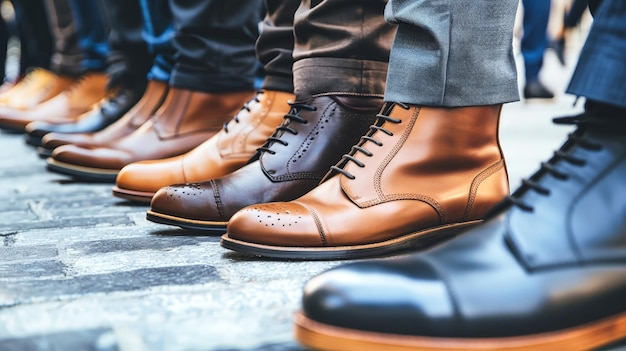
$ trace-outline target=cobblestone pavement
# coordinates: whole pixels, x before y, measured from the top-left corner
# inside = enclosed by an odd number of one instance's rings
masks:
[[[20,135],[0,133],[0,350],[133,350],[301,350],[291,336],[293,312],[299,307],[301,288],[307,279],[342,262],[287,262],[262,260],[233,253],[220,247],[218,236],[191,236],[182,230],[145,221],[145,207],[122,201],[111,196],[111,185],[80,183],[46,171],[45,162],[37,157],[33,149],[25,145]],[[503,112],[501,137],[508,164],[513,187],[537,168],[538,162],[549,157],[554,148],[558,147],[570,128],[551,126],[551,118],[576,112],[572,97],[560,95],[554,102],[537,104],[520,102],[507,105]],[[552,88],[563,90],[568,70],[555,70]]]

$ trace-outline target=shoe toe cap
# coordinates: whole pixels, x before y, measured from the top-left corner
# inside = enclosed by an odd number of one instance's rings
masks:
[[[227,232],[230,238],[242,241],[259,244],[286,247],[321,247],[326,245],[325,238],[319,228],[319,224],[307,208],[296,202],[275,202],[248,206],[235,213],[228,223]]]
[[[116,180],[116,185],[120,188],[137,191],[150,192],[157,192],[160,188],[174,184],[179,184],[185,182],[182,166],[177,157],[173,159],[159,160],[150,160],[135,162],[125,166],[120,171]]]
[[[322,323],[357,330],[406,335],[440,337],[457,330],[454,305],[446,286],[432,267],[423,261],[414,259],[409,265],[401,259],[365,261],[346,265],[328,271],[310,280],[305,286],[303,300],[303,311],[309,318]]]
[[[177,184],[163,187],[158,190],[152,198],[151,205],[151,211],[158,213],[181,218],[202,221],[223,221],[218,211],[214,193],[209,183],[192,183],[190,184]]]

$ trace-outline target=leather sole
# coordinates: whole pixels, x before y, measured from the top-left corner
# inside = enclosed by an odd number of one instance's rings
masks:
[[[78,180],[90,182],[96,182],[115,183],[116,178],[119,170],[102,169],[82,166],[61,162],[51,158],[47,158],[47,169],[53,172],[70,176]]]
[[[207,232],[207,234],[211,234],[220,235],[226,233],[226,227],[228,222],[212,222],[188,219],[168,215],[148,210],[146,215],[146,219],[156,223],[170,225],[193,231],[200,231]]]
[[[295,336],[298,341],[311,349],[341,351],[345,350],[374,351],[384,350],[405,351],[459,351],[463,350],[474,351],[548,351],[559,350],[576,351],[591,350],[623,339],[626,334],[626,314],[619,315],[600,321],[569,329],[534,335],[497,338],[437,338],[401,335],[370,332],[338,327],[317,322],[305,316],[302,312],[298,312],[295,317]]]
[[[143,192],[120,188],[117,186],[112,187],[112,194],[117,197],[134,202],[149,204],[151,200],[155,193],[153,192]]]
[[[248,242],[231,238],[227,233],[223,235],[220,242],[221,246],[241,253],[270,258],[297,260],[338,260],[364,258],[385,255],[401,251],[412,250],[423,248],[455,236],[465,230],[482,222],[482,220],[472,221],[445,225],[408,234],[397,238],[386,240],[381,242],[357,245],[343,246],[311,247],[293,247],[266,245]]]

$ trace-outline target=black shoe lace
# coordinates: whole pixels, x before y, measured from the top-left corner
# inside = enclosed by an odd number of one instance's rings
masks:
[[[516,206],[525,211],[532,212],[534,208],[522,200],[522,195],[531,190],[545,196],[550,196],[551,190],[539,184],[539,179],[548,173],[557,179],[564,181],[568,180],[570,175],[561,170],[557,169],[557,165],[563,161],[579,167],[584,167],[588,161],[572,155],[572,151],[579,147],[592,151],[598,151],[602,150],[603,146],[587,139],[586,127],[597,123],[584,114],[576,116],[556,118],[553,120],[555,124],[566,125],[577,125],[579,128],[574,132],[569,134],[567,140],[563,146],[553,154],[552,158],[547,162],[541,163],[540,169],[534,174],[530,178],[522,180],[522,186],[505,200],[505,202]]]
[[[359,152],[369,157],[373,156],[373,153],[364,147],[366,143],[370,142],[379,147],[383,146],[383,143],[374,137],[377,132],[381,132],[393,137],[392,132],[384,128],[384,124],[388,122],[398,124],[402,122],[402,120],[395,118],[393,118],[387,115],[391,110],[394,104],[406,109],[410,109],[408,105],[400,103],[390,103],[385,107],[381,113],[376,116],[377,118],[373,125],[369,126],[369,131],[364,135],[356,145],[352,146],[351,150],[348,154],[344,154],[341,160],[337,165],[331,166],[331,170],[342,174],[352,180],[356,178],[354,175],[344,169],[344,168],[349,162],[353,162],[359,167],[363,168],[366,165],[355,157]]]
[[[224,123],[223,128],[225,132],[225,133],[229,133],[228,126],[231,122],[240,123],[239,116],[240,113],[245,110],[245,111],[249,112],[251,111],[250,106],[250,105],[254,100],[255,104],[260,102],[259,97],[259,95],[265,93],[262,91],[258,91],[254,98],[250,100],[245,103],[244,104],[239,112],[229,121]]]
[[[283,123],[274,131],[273,135],[268,138],[263,146],[256,149],[260,153],[266,152],[270,154],[274,154],[277,152],[271,149],[272,145],[277,143],[288,147],[288,143],[280,138],[285,133],[289,133],[293,135],[297,135],[298,131],[290,126],[294,123],[307,124],[307,120],[300,116],[300,111],[304,110],[311,111],[317,111],[316,107],[299,102],[288,102],[292,109],[284,117]]]

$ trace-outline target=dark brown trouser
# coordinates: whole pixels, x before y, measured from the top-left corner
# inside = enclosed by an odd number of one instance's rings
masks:
[[[257,43],[257,54],[265,66],[268,75],[265,82],[265,88],[273,87],[287,92],[291,65],[293,61],[293,77],[294,91],[298,99],[321,93],[344,93],[382,96],[384,92],[389,54],[396,27],[385,22],[383,15],[386,0],[282,0],[266,0],[267,14],[260,37]],[[291,33],[296,39],[288,40]],[[293,42],[293,48],[288,47]]]

